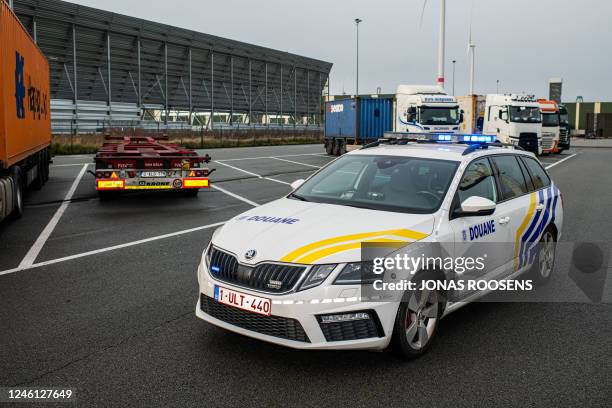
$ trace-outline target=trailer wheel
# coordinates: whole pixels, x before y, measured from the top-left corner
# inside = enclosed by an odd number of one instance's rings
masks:
[[[32,183],[32,187],[36,190],[40,190],[43,186],[45,182],[45,172],[44,167],[45,155],[43,150],[36,155],[37,176],[35,180]]]
[[[12,179],[13,189],[13,198],[14,206],[12,211],[11,216],[14,219],[20,218],[23,214],[23,186],[21,172],[19,168],[15,167],[11,168],[10,178]]]
[[[113,190],[108,191],[104,190],[98,190],[98,196],[100,201],[108,201],[116,197],[117,195],[117,191],[111,191]]]
[[[342,142],[340,148],[340,155],[343,155],[347,153],[347,144],[346,142]]]
[[[196,197],[199,193],[199,189],[188,189],[183,191],[183,195],[187,197]]]
[[[325,142],[325,149],[327,154],[329,155],[333,155],[334,153],[334,143],[333,139],[327,139]]]
[[[338,156],[342,155],[341,154],[341,148],[343,141],[340,139],[336,139],[334,140],[333,151],[333,155]]]
[[[45,149],[43,152],[43,164],[42,166],[44,171],[44,175],[43,179],[45,184],[49,179],[50,169],[50,159],[51,161],[50,153],[49,149]]]

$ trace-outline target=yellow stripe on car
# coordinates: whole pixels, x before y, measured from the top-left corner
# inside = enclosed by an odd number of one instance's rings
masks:
[[[536,206],[536,193],[532,193],[530,196],[530,204],[526,215],[522,222],[517,231],[515,240],[514,257],[514,267],[516,271],[518,268],[518,254],[520,246],[520,239],[532,218],[534,214]]]
[[[303,258],[308,253],[330,245],[339,244],[351,241],[360,241],[355,243],[359,246],[361,240],[370,238],[387,236],[391,235],[406,238],[413,241],[420,240],[426,238],[428,234],[416,231],[405,229],[396,229],[394,230],[389,230],[361,233],[353,234],[330,238],[315,242],[301,247],[289,253],[280,260],[283,262],[294,262],[299,258]]]
[[[367,240],[365,241],[361,241],[329,247],[311,253],[299,259],[295,262],[305,264],[310,264],[318,260],[337,253],[360,248],[362,243],[403,243],[407,244],[413,241],[400,240],[384,238],[378,238],[376,239]]]

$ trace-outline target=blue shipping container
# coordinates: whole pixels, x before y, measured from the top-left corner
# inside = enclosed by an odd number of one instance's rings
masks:
[[[393,98],[369,98],[365,99],[349,99],[326,102],[325,125],[325,137],[332,138],[340,138],[355,139],[357,134],[359,139],[377,139],[382,137],[386,131],[392,131],[393,107]]]

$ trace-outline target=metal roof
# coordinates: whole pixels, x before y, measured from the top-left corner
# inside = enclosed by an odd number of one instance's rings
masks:
[[[292,115],[298,118],[319,113],[322,91],[332,67],[331,63],[259,46],[57,0],[14,0],[15,12],[30,31],[49,60],[51,77],[52,99],[134,103],[140,106],[150,105],[175,110],[241,112],[263,113]]]

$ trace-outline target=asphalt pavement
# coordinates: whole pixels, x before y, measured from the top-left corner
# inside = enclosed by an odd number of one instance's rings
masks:
[[[220,188],[202,192],[196,199],[168,193],[137,193],[102,202],[97,197],[92,176],[86,173],[78,180],[83,168],[92,169],[92,156],[55,157],[49,185],[28,195],[23,219],[0,223],[0,386],[59,386],[77,389],[77,406],[181,406],[479,406],[610,406],[612,395],[612,305],[604,303],[476,303],[468,306],[442,320],[439,335],[426,356],[408,363],[389,353],[296,351],[257,341],[213,327],[193,316],[198,294],[196,270],[203,249],[217,225],[241,212],[289,193],[291,181],[305,177],[331,160],[320,145],[307,145],[209,150],[217,170],[210,178]],[[579,149],[541,158],[563,194],[565,212],[564,241],[612,242],[612,217],[608,216],[612,195],[612,148]],[[63,205],[63,212],[49,232],[49,224]],[[558,268],[567,267],[568,257],[558,260]]]

